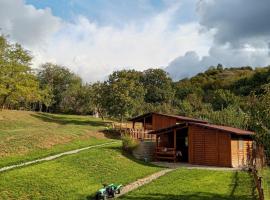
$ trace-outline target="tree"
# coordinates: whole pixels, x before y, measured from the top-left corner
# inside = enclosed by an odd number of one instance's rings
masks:
[[[160,104],[167,103],[171,103],[174,96],[174,90],[172,86],[172,80],[169,76],[164,70],[160,69],[149,69],[145,71],[144,70],[142,78],[142,82],[146,91],[145,98],[145,102],[147,103]]]
[[[239,108],[240,101],[240,97],[237,96],[230,91],[228,90],[218,89],[213,92],[211,101],[210,101],[215,111],[216,110],[221,110],[233,105],[234,106],[238,106]]]
[[[82,82],[81,78],[76,75],[66,68],[62,66],[57,65],[50,63],[46,63],[41,66],[39,71],[38,74],[38,78],[40,82],[41,87],[48,87],[50,88],[52,93],[51,97],[53,97],[51,108],[51,111],[56,112],[63,112],[63,105],[62,101],[65,100],[65,104],[67,104],[68,100],[72,100],[72,98],[68,98],[67,95],[72,94],[74,94],[75,90],[79,90],[82,84]],[[62,106],[61,108],[61,104],[62,102]]]
[[[77,84],[73,85],[67,90],[63,93],[62,98],[60,105],[61,111],[65,113],[85,114],[92,114],[94,110],[94,108],[92,98],[92,88],[88,85],[75,85]]]
[[[92,92],[91,93],[91,97],[93,104],[94,108],[94,112],[98,113],[99,117],[100,115],[103,120],[106,112],[107,103],[106,100],[107,100],[106,96],[110,94],[105,93],[108,86],[104,83],[98,82],[95,83],[91,85]]]
[[[253,93],[251,97],[249,102],[250,108],[249,107],[251,117],[250,126],[256,133],[256,139],[258,143],[263,145],[264,147],[268,162],[269,164],[270,162],[270,111],[270,84],[267,84],[269,85],[265,85],[262,89],[265,91],[263,93],[259,95],[255,95],[255,93]]]
[[[104,98],[104,106],[109,115],[123,120],[123,118],[129,117],[135,114],[138,114],[138,110],[144,102],[144,95],[145,93],[143,85],[140,81],[141,77],[141,73],[134,70],[123,70],[121,71],[117,71],[112,73],[109,77],[108,81],[105,82],[104,91],[106,95]]]
[[[36,101],[38,97],[38,82],[30,67],[32,57],[28,51],[24,49],[18,44],[10,44],[4,36],[0,36],[0,105],[2,109],[7,102],[18,103],[21,101],[27,102],[28,101]]]
[[[43,111],[42,106],[43,108],[43,104],[45,107],[45,112],[48,112],[50,107],[53,103],[53,93],[52,88],[48,85],[44,85],[42,89],[40,89],[40,96],[39,107],[39,111]]]

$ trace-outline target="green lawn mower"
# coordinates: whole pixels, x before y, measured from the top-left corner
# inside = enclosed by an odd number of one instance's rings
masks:
[[[96,194],[95,196],[95,200],[107,200],[109,198],[114,198],[115,196],[115,194],[120,194],[122,186],[120,183],[120,185],[112,184],[106,185],[108,184],[103,184],[103,188],[99,189]]]

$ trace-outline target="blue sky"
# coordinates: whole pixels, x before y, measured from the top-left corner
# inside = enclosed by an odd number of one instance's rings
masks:
[[[99,25],[103,25],[112,24],[117,26],[121,26],[131,22],[139,22],[166,10],[171,4],[177,3],[181,3],[183,8],[185,8],[175,14],[175,18],[172,25],[176,25],[179,23],[188,22],[196,19],[196,15],[195,13],[196,7],[195,5],[196,1],[192,0],[183,0],[179,1],[171,0],[26,0],[26,3],[33,5],[37,8],[43,9],[49,7],[54,15],[60,17],[65,20],[70,21],[74,20],[77,15],[82,15],[88,18],[89,20],[97,22]]]

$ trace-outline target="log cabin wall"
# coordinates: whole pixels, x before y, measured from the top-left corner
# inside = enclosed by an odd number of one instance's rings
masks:
[[[171,117],[167,116],[160,115],[156,114],[153,114],[152,117],[152,126],[153,130],[157,130],[159,129],[168,127],[176,124],[177,121],[176,118]]]
[[[231,161],[231,136],[229,133],[211,129],[206,128],[192,125],[194,126],[189,126],[188,134],[189,142],[189,163],[193,164],[206,165],[215,166],[230,167],[232,166]]]
[[[232,156],[231,154],[232,160],[232,167],[241,167],[247,165],[249,159],[252,154],[252,148],[253,143],[252,139],[237,137],[233,137],[231,141]]]

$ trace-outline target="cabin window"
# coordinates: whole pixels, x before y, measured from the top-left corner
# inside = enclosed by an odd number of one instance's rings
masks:
[[[239,150],[243,150],[244,146],[244,141],[241,139],[239,139]]]

